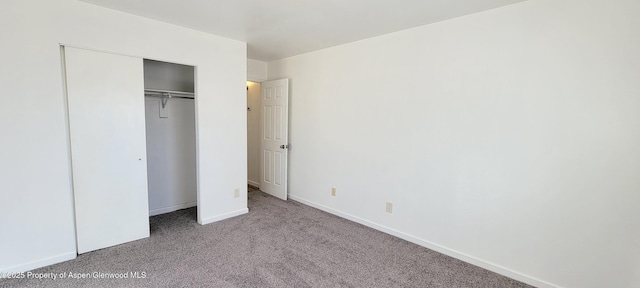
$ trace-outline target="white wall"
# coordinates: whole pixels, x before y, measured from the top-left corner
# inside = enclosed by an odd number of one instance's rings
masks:
[[[196,175],[195,117],[194,100],[177,98],[168,99],[165,107],[168,117],[164,118],[160,117],[161,98],[155,97],[145,97],[145,107],[147,155],[149,215],[157,215],[195,206],[197,198]]]
[[[259,188],[260,183],[261,147],[261,136],[262,132],[261,125],[261,84],[254,82],[247,82],[247,106],[251,109],[247,111],[247,140],[248,170],[248,183]]]
[[[3,100],[0,106],[0,199],[0,256],[0,271],[21,271],[76,257],[66,117],[61,66],[60,43],[116,53],[197,66],[197,94],[196,107],[199,167],[199,222],[206,223],[247,212],[246,191],[247,169],[246,162],[246,44],[72,0],[46,1],[32,1],[4,0],[0,15],[0,34],[3,38],[2,54],[6,56],[0,67],[0,94]],[[233,198],[233,189],[242,189],[241,197]]]
[[[247,78],[249,81],[260,82],[267,80],[267,62],[256,60],[251,59],[247,59]]]
[[[627,0],[603,1],[589,0],[531,0],[514,5],[269,63],[269,79],[291,78],[289,191],[291,198],[319,207],[537,286],[588,287],[639,287],[640,283],[640,61],[640,2]],[[385,212],[386,201],[394,203],[393,215]],[[331,187],[337,187],[337,197],[330,196]]]

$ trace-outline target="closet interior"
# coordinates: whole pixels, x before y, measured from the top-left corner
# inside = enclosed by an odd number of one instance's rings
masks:
[[[153,216],[191,207],[197,206],[196,157],[195,109],[195,67],[159,61],[144,59],[145,118],[146,130],[148,190],[149,204],[149,215]]]

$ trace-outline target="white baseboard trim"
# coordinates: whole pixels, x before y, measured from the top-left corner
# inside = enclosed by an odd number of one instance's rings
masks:
[[[434,243],[393,229],[385,226],[380,225],[358,217],[325,206],[299,197],[298,196],[289,194],[288,197],[293,200],[326,212],[366,226],[402,239],[427,248],[471,264],[505,276],[536,287],[555,288],[559,288],[560,286],[552,284],[498,265],[463,253]]]
[[[15,273],[26,272],[35,269],[51,265],[70,260],[75,259],[77,255],[76,251],[70,252],[47,258],[37,260],[10,267],[6,267],[0,268],[0,275],[3,275],[3,273],[9,273],[13,272]]]
[[[250,185],[258,188],[260,187],[260,183],[250,180],[248,180],[248,185]]]
[[[175,205],[174,205],[157,209],[150,210],[149,212],[149,216],[153,216],[167,213],[183,209],[192,207],[197,206],[197,202],[191,202],[187,203]]]
[[[248,208],[238,210],[227,213],[222,214],[212,217],[202,219],[201,223],[199,224],[204,225],[219,221],[237,216],[248,213]]]

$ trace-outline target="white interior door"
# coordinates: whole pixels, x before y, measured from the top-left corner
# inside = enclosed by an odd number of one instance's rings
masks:
[[[143,65],[142,59],[87,50],[65,47],[65,54],[67,90],[75,206],[77,245],[78,253],[83,253],[135,240],[149,236],[149,219],[147,183]]]
[[[261,148],[262,156],[262,174],[260,186],[260,190],[283,200],[287,200],[287,167],[288,145],[288,79],[277,80],[262,82],[261,86],[262,90],[262,144]]]

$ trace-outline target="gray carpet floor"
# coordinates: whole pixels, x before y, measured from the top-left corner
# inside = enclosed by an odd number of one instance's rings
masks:
[[[36,276],[45,273],[66,274],[66,279],[0,279],[0,287],[531,287],[522,283],[430,250],[386,234],[290,200],[285,202],[258,191],[251,191],[249,195],[249,214],[202,226],[196,223],[196,208],[187,209],[151,217],[151,237],[144,239],[80,255],[76,259],[32,271]],[[76,276],[107,277],[107,273],[129,277],[118,279],[101,278],[95,279],[69,278],[69,272]],[[95,276],[94,272],[105,274]],[[131,277],[137,272],[138,278]]]

